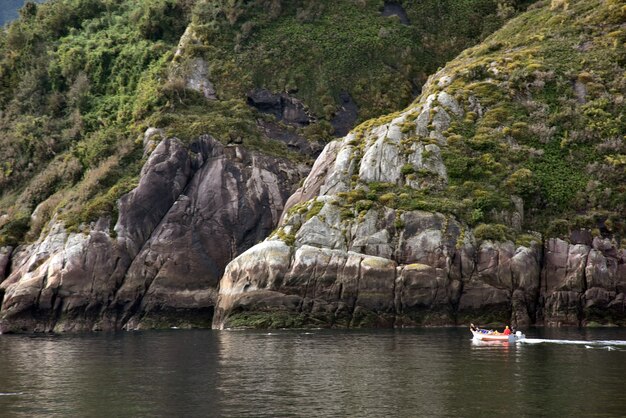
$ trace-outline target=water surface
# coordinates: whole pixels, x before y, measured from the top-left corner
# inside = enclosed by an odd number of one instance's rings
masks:
[[[296,331],[185,331],[179,330],[69,336],[36,336],[0,335],[0,416],[51,416],[55,417],[116,416],[342,416],[375,417],[391,416],[466,417],[493,415],[504,416],[626,416],[626,329],[584,330],[529,330],[527,343],[475,345],[467,329],[439,329],[347,331],[330,330]]]

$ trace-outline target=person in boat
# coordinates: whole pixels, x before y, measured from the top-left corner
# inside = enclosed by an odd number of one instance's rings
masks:
[[[504,335],[510,335],[511,333],[511,329],[510,331],[509,326],[506,326],[504,331],[503,332]]]

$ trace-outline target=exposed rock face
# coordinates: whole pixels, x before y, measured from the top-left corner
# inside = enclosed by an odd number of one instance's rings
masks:
[[[108,221],[104,219],[91,226],[90,233],[67,233],[60,223],[54,223],[50,232],[35,244],[17,248],[12,254],[10,276],[0,284],[4,297],[0,314],[0,328],[3,332],[25,330],[56,331],[132,328],[177,325],[210,325],[216,297],[216,286],[226,264],[230,259],[264,238],[277,224],[284,202],[300,176],[286,161],[246,151],[239,147],[225,147],[206,135],[187,148],[178,139],[165,139],[157,145],[143,169],[139,186],[119,201],[119,218],[115,226],[116,238],[110,234]],[[0,262],[6,261],[5,250]]]
[[[342,137],[348,134],[351,129],[355,126],[358,116],[358,107],[348,92],[342,92],[339,97],[341,100],[341,104],[339,109],[331,121],[331,123],[334,129],[334,137]]]
[[[515,326],[540,325],[626,325],[626,251],[618,240],[594,237],[589,230],[574,231],[567,241],[548,237],[520,246],[499,234],[501,241],[475,239],[479,234],[454,216],[414,208],[430,207],[428,199],[443,198],[462,180],[472,183],[480,177],[495,179],[479,189],[468,185],[463,200],[497,197],[500,188],[517,188],[512,174],[501,167],[546,154],[542,146],[559,140],[557,127],[550,107],[537,91],[555,77],[553,61],[533,62],[542,53],[539,45],[521,48],[496,41],[469,52],[430,78],[420,99],[404,111],[366,123],[325,147],[303,185],[284,203],[299,175],[286,161],[250,153],[238,146],[226,147],[206,136],[188,147],[153,128],[144,135],[145,156],[150,155],[137,188],[119,201],[119,215],[112,235],[108,218],[97,221],[86,234],[67,233],[60,223],[52,223],[47,234],[34,244],[0,251],[0,330],[87,330],[212,324],[218,328],[237,326],[404,326],[507,322]],[[206,62],[184,51],[196,39],[190,28],[184,35],[173,62],[169,81],[202,93],[208,100],[216,97]],[[257,89],[248,94],[248,104],[293,127],[314,122],[303,103],[288,95]],[[495,225],[521,233],[524,222],[524,200],[509,195],[512,205],[493,205],[488,217]],[[613,178],[620,178],[622,148],[608,119],[574,135],[603,142],[615,151]],[[258,121],[265,134],[311,156],[320,150],[276,122]],[[576,104],[591,104],[604,87],[599,83],[571,82],[572,72],[564,73]],[[343,130],[356,114],[356,107],[346,95],[343,112],[334,123]],[[465,155],[471,153],[475,174],[443,164]],[[385,2],[383,14],[399,16],[403,23],[410,24],[399,2]],[[486,56],[506,47],[506,55],[487,63]],[[404,206],[387,204],[406,195]],[[494,158],[509,151],[516,153],[513,158]],[[468,147],[449,153],[455,142]],[[255,246],[278,224],[273,236]],[[512,110],[503,105],[509,100],[520,108]],[[616,107],[624,101],[622,96],[613,96]],[[590,132],[606,124],[606,133]],[[573,116],[585,108],[569,107]],[[528,58],[524,71],[516,64]],[[517,67],[515,78],[505,74]],[[602,112],[589,108],[591,117]],[[383,195],[375,188],[394,191]],[[464,209],[483,209],[467,204]]]
[[[263,133],[265,137],[285,143],[288,148],[300,154],[312,157],[316,157],[320,153],[324,146],[322,143],[315,141],[310,141],[296,131],[291,130],[287,128],[279,122],[260,119],[257,120],[257,124]]]
[[[208,63],[204,60],[200,58],[196,58],[189,61],[184,68],[185,73],[187,74],[186,79],[186,88],[199,92],[206,98],[212,100],[218,99],[215,88],[213,84],[209,79],[209,74]]]
[[[517,247],[511,242],[477,244],[471,233],[456,221],[440,214],[417,211],[402,213],[391,210],[370,210],[361,221],[342,220],[333,198],[319,198],[325,203],[319,213],[307,220],[302,215],[294,214],[287,218],[283,227],[284,232],[296,230],[294,249],[279,238],[279,234],[245,252],[229,264],[220,285],[220,294],[214,326],[220,328],[239,325],[251,316],[267,315],[265,326],[286,326],[281,319],[286,312],[298,318],[291,323],[306,326],[393,326],[444,325],[491,314],[494,320],[512,317],[516,325],[528,325],[535,312],[534,299],[540,284],[541,246]]]
[[[185,193],[178,198],[131,265],[124,283],[118,292],[115,304],[122,312],[133,312],[132,305],[140,301],[139,309],[132,318],[131,325],[137,324],[146,313],[164,310],[204,310],[210,313],[205,317],[208,323],[216,298],[216,288],[225,266],[232,258],[266,237],[277,223],[289,189],[297,177],[287,164],[268,157],[250,154],[239,148],[224,148],[214,145],[207,157],[207,161],[192,179]]]
[[[333,197],[319,197],[317,202],[324,202],[319,213],[307,220],[304,215],[293,213],[285,219],[282,229],[286,234],[296,230],[293,248],[280,238],[280,233],[245,252],[228,265],[220,285],[218,308],[214,323],[215,328],[246,325],[252,317],[257,325],[272,327],[293,326],[392,326],[445,325],[479,320],[483,322],[507,322],[523,327],[533,324],[552,326],[623,323],[626,313],[626,251],[616,249],[615,243],[596,238],[590,246],[551,239],[543,246],[537,241],[527,248],[507,242],[476,241],[465,226],[440,214],[416,211],[401,213],[391,210],[371,210],[360,220],[342,220]]]
[[[326,146],[303,185],[288,201],[278,231],[265,242],[248,250],[228,265],[221,282],[214,327],[249,326],[400,326],[458,324],[472,321],[511,323],[515,326],[542,324],[550,326],[625,323],[624,290],[626,279],[626,260],[617,243],[596,238],[584,231],[575,231],[571,238],[572,244],[560,240],[534,241],[528,246],[516,245],[512,242],[477,241],[469,227],[453,218],[438,213],[395,210],[389,207],[372,206],[365,198],[372,184],[389,184],[395,187],[437,191],[446,189],[448,179],[440,148],[447,143],[446,130],[469,110],[473,117],[482,117],[484,109],[478,99],[470,95],[462,103],[445,89],[453,80],[453,76],[439,73],[431,78],[429,92],[419,102],[389,120],[368,125]],[[524,214],[523,201],[513,195],[511,211],[492,214],[498,221],[517,231],[521,229]],[[360,208],[345,206],[345,196],[361,194]]]
[[[549,239],[545,247],[546,260],[542,279],[541,297],[544,308],[539,320],[551,326],[586,324],[592,322],[621,322],[626,315],[626,251],[618,249],[614,242],[596,237],[591,245],[573,244],[557,239]]]
[[[192,25],[189,25],[186,29],[179,42],[175,55],[175,59],[170,69],[170,80],[177,78],[183,79],[186,88],[196,91],[202,94],[206,99],[213,100],[217,99],[217,94],[214,86],[208,77],[210,76],[208,63],[200,57],[184,58],[185,52],[191,48],[191,46],[201,44],[198,40]]]
[[[247,94],[247,100],[248,104],[263,113],[266,113],[274,116],[275,120],[264,118],[257,119],[257,123],[266,137],[283,142],[291,149],[305,155],[316,157],[323,148],[323,144],[314,141],[310,141],[299,132],[292,128],[306,126],[311,123],[315,122],[315,118],[310,114],[303,102],[285,93],[273,93],[266,89],[258,88],[251,91]]]
[[[6,278],[6,272],[10,262],[10,258],[13,248],[11,247],[0,247],[0,282]]]
[[[248,103],[262,112],[274,115],[277,119],[293,125],[302,126],[308,125],[313,119],[308,113],[303,103],[297,99],[284,93],[281,94],[273,93],[265,89],[256,89],[248,93]]]
[[[300,127],[308,125],[316,121],[302,102],[294,97],[284,93],[273,93],[267,89],[258,88],[249,92],[247,96],[248,104],[259,110],[261,112],[273,115],[278,120],[292,126],[296,126]],[[340,94],[341,104],[332,120],[330,121],[334,129],[334,133],[335,137],[342,137],[348,134],[355,124],[358,116],[358,107],[347,91]],[[278,127],[271,129],[265,129],[270,131],[268,136],[275,139],[283,140],[280,136],[285,136],[288,132],[271,132],[278,131]],[[293,140],[297,135],[292,133],[289,139]],[[271,128],[268,122],[263,121],[263,124]],[[303,137],[299,140],[307,142]],[[300,149],[302,144],[297,144]],[[305,148],[304,153],[308,153]]]
[[[388,1],[385,1],[384,6],[382,13],[383,16],[397,16],[402,24],[406,25],[410,25],[410,21],[407,14],[405,10],[400,3]]]

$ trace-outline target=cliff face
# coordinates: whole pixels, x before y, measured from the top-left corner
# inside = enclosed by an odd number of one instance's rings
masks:
[[[623,72],[624,10],[616,3],[580,1],[540,6],[517,18],[478,47],[467,51],[429,79],[419,100],[403,112],[361,125],[345,138],[327,145],[301,188],[289,200],[280,228],[269,239],[247,251],[228,265],[221,282],[214,327],[353,326],[441,325],[476,322],[549,325],[626,324],[626,251],[620,245],[624,230],[624,169],[620,159],[624,149]],[[601,193],[613,203],[593,201],[595,193]],[[600,118],[612,128],[597,131]],[[596,82],[593,95],[587,87]]]
[[[334,228],[319,220],[319,216],[327,218],[339,217],[330,200],[321,212],[306,223],[329,239],[329,227],[338,232],[344,227],[348,237],[342,249],[321,243],[324,238],[309,232],[301,234],[294,248],[279,239],[269,240],[252,248],[229,264],[220,285],[220,294],[214,326],[218,328],[243,326],[262,327],[309,326],[335,326],[339,327],[449,325],[474,321],[483,323],[506,322],[522,328],[532,324],[551,326],[572,326],[597,324],[623,324],[625,316],[626,272],[626,251],[617,249],[609,240],[594,239],[592,245],[574,244],[558,239],[550,239],[542,246],[539,241],[529,247],[517,246],[512,242],[477,242],[467,231],[460,241],[462,226],[440,214],[424,212],[406,212],[400,215],[403,228],[393,227],[399,213],[369,211],[365,217],[368,221],[355,225],[337,223]]]
[[[441,3],[432,1],[379,8],[372,2],[308,2],[301,7],[275,0],[269,11],[261,0],[239,5],[201,1],[193,8],[186,2],[115,5],[105,8],[74,8],[63,0],[32,8],[0,38],[4,58],[0,62],[0,188],[0,331],[59,331],[192,326],[234,327],[451,325],[465,322],[561,325],[625,325],[626,254],[624,248],[626,201],[624,79],[626,10],[619,1],[542,1],[477,46],[462,53],[418,88],[428,72],[516,11],[509,3],[473,1],[433,18]],[[291,194],[308,169],[306,163],[332,135],[347,131],[357,119],[404,106],[420,90],[421,95],[403,111],[364,122],[342,138],[327,144],[299,189]],[[113,59],[110,67],[100,67],[100,50],[83,47],[93,41]],[[479,4],[491,15],[474,28]],[[95,71],[87,74],[73,64],[79,58]],[[57,60],[36,59],[40,50]],[[431,22],[441,33],[429,34]],[[149,125],[142,142],[135,139]],[[16,68],[30,68],[25,77]]]
[[[453,8],[434,0],[387,4],[383,2],[254,0],[245,2],[181,1],[104,2],[87,0],[62,0],[28,4],[0,35],[0,331],[78,330],[210,325],[217,296],[218,283],[228,261],[268,236],[276,227],[287,198],[327,142],[350,131],[358,121],[404,107],[418,94],[428,74],[465,48],[475,44],[533,1],[516,2],[503,13],[497,0],[470,0]],[[384,161],[377,171],[396,173],[407,163],[433,173],[432,187],[444,188],[446,173],[435,148],[427,144],[414,149],[411,156],[370,154],[366,157],[373,165],[380,156]]]
[[[92,225],[89,233],[68,233],[60,223],[53,223],[50,232],[34,244],[18,247],[13,254],[10,266],[5,267],[8,251],[3,249],[2,265],[8,276],[0,285],[3,295],[0,328],[2,332],[24,330],[47,331],[81,331],[86,330],[175,326],[208,326],[217,297],[215,289],[225,266],[231,258],[262,239],[276,225],[285,200],[301,175],[286,161],[247,151],[238,146],[226,147],[206,135],[187,147],[174,137],[160,140],[143,168],[138,186],[120,200],[118,221],[111,236],[107,218]]]

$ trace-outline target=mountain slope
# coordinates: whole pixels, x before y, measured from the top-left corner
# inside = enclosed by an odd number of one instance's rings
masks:
[[[265,237],[276,226],[286,199],[308,170],[307,166],[327,141],[361,120],[404,107],[418,91],[424,78],[460,50],[479,41],[529,2],[479,0],[388,3],[377,1],[307,1],[299,3],[263,0],[246,2],[153,0],[145,1],[61,0],[40,5],[27,5],[21,17],[0,34],[0,276],[1,330],[81,330],[129,327],[205,326],[211,321],[218,281],[228,261]]]
[[[626,88],[624,52],[626,8],[621,1],[555,1],[539,3],[474,48],[466,51],[429,79],[419,99],[404,111],[360,125],[345,138],[327,145],[302,187],[290,199],[280,227],[272,237],[233,260],[223,276],[214,327],[247,326],[407,326],[423,324],[454,324],[466,322],[561,325],[625,324],[626,252],[623,247],[626,195],[624,95]]]

